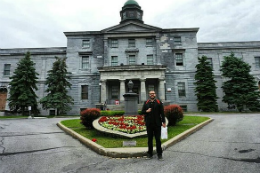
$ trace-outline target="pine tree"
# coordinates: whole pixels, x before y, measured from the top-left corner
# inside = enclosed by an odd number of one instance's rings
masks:
[[[71,110],[70,104],[73,104],[73,100],[71,96],[67,95],[68,91],[69,90],[66,89],[71,88],[71,84],[67,81],[70,79],[68,75],[70,74],[67,70],[66,59],[64,58],[60,58],[56,57],[55,56],[56,60],[53,64],[53,65],[52,69],[48,71],[48,76],[45,84],[46,84],[48,88],[46,89],[47,95],[48,96],[43,97],[40,101],[43,107],[43,109],[48,109],[52,108],[57,109],[57,115],[66,114],[67,111]]]
[[[36,80],[38,79],[37,75],[39,75],[34,67],[35,63],[31,60],[30,56],[30,52],[25,53],[25,57],[21,59],[18,63],[13,75],[10,77],[11,81],[9,84],[11,86],[10,91],[10,95],[8,99],[9,101],[9,106],[11,110],[16,111],[14,112],[21,111],[23,115],[25,110],[26,111],[29,106],[31,106],[31,110],[33,114],[37,114],[39,113],[39,109],[37,107],[37,96],[34,91],[38,90],[38,89],[36,85],[37,81]]]
[[[252,111],[259,110],[259,106],[260,106],[259,102],[260,94],[257,84],[253,77],[250,73],[251,66],[242,60],[242,59],[235,57],[233,53],[232,52],[230,56],[225,56],[221,67],[222,75],[230,80],[224,82],[222,87],[225,94],[223,98],[223,102],[227,103],[230,105],[236,105],[237,109],[238,109],[240,113],[245,107]]]
[[[204,112],[217,112],[218,110],[217,100],[216,89],[217,88],[215,84],[216,82],[214,79],[214,74],[213,76],[212,68],[207,60],[207,57],[205,56],[200,57],[202,58],[198,58],[199,63],[196,66],[197,70],[196,71],[195,78],[196,82],[194,83],[196,86],[195,91],[197,98],[198,103],[197,104],[198,110],[200,110]]]

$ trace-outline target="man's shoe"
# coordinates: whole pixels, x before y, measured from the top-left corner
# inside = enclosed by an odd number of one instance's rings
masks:
[[[158,156],[158,160],[163,161],[164,160],[162,156]]]

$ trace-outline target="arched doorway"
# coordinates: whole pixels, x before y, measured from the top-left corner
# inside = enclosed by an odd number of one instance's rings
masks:
[[[5,87],[0,87],[0,110],[5,110],[6,101],[7,99],[7,88]]]

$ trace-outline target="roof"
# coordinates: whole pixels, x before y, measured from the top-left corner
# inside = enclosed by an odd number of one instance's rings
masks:
[[[134,0],[128,0],[124,5],[124,6],[129,5],[138,5],[139,7],[139,4]]]

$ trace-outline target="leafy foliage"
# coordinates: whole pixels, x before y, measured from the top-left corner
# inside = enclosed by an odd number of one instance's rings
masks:
[[[175,126],[177,122],[181,121],[182,119],[183,121],[184,114],[183,116],[183,111],[181,107],[178,105],[174,104],[172,105],[164,106],[164,113],[169,122],[168,125],[169,126]]]
[[[90,109],[86,109],[82,111],[81,111],[80,115],[81,114],[80,120],[81,118],[81,124],[82,124],[86,127],[92,129],[94,128],[92,124],[94,120],[100,117],[100,110],[96,108],[88,108]]]
[[[195,80],[196,80],[195,84],[196,86],[195,91],[197,98],[198,103],[197,104],[198,110],[200,110],[204,112],[217,112],[218,110],[217,99],[216,88],[217,88],[215,84],[216,82],[214,79],[214,74],[213,76],[212,68],[207,60],[207,57],[205,56],[200,57],[202,58],[198,58],[199,63],[196,65],[197,71],[196,69]]]
[[[22,112],[23,115],[25,110],[27,110],[28,106],[31,106],[31,110],[34,115],[38,114],[39,110],[37,106],[37,95],[35,94],[35,90],[39,90],[38,89],[36,85],[38,79],[37,75],[39,75],[36,71],[34,67],[35,63],[31,60],[30,56],[30,52],[25,53],[25,57],[21,59],[18,63],[13,75],[10,77],[11,81],[9,84],[11,86],[10,89],[9,104],[10,109],[15,112]]]
[[[260,93],[253,76],[250,74],[250,70],[251,66],[243,61],[243,60],[236,57],[235,57],[233,53],[232,52],[230,56],[225,56],[221,67],[222,75],[229,79],[225,82],[224,82],[222,87],[225,94],[223,98],[223,102],[227,103],[230,105],[234,104],[240,112],[246,107],[250,109],[252,111],[259,110],[260,103],[259,105],[259,103]]]
[[[43,107],[43,109],[48,109],[52,108],[57,109],[57,115],[64,114],[71,109],[70,105],[73,104],[73,98],[67,94],[68,92],[67,88],[71,88],[71,84],[68,80],[70,79],[68,75],[70,74],[67,70],[66,59],[64,58],[60,58],[56,57],[56,61],[53,64],[53,65],[52,69],[48,71],[48,76],[45,84],[46,84],[48,88],[46,89],[47,95],[48,96],[43,97],[40,101]]]

